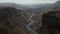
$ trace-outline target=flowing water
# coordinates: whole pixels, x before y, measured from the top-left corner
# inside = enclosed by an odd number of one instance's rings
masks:
[[[30,16],[29,20],[31,21],[27,26],[26,24],[26,28],[29,32],[30,30],[30,34],[37,34],[37,32],[30,28],[32,27],[30,27],[33,23],[34,25],[34,20],[30,19],[34,16],[35,13],[33,13],[32,16]]]

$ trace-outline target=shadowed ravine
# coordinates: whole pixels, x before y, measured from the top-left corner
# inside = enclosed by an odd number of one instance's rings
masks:
[[[27,26],[26,24],[26,28],[29,32],[30,30],[30,34],[37,34],[37,32],[33,30],[32,30],[30,26],[33,24],[34,24],[34,20],[30,19],[34,16],[35,13],[33,13],[32,16],[30,16],[29,20],[31,21]]]

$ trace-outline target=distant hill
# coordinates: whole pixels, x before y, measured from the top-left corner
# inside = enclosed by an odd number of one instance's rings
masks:
[[[45,4],[33,4],[25,5],[29,8],[35,9],[42,8],[46,7],[50,5],[49,3]]]
[[[47,8],[53,9],[60,8],[60,1],[56,1],[56,2],[52,4]]]
[[[60,6],[60,1],[58,1],[52,5],[54,6],[57,7],[55,6]]]
[[[0,3],[0,7],[8,7],[6,6],[11,7],[16,7],[16,8],[21,10],[26,9],[38,9],[46,7],[50,5],[51,4],[31,4],[25,5],[21,4],[9,3]]]
[[[0,7],[14,7],[21,10],[24,9],[29,9],[27,7],[21,4],[9,3],[0,3]]]

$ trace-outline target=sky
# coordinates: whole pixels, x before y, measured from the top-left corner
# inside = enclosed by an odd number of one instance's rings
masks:
[[[0,3],[9,2],[20,4],[34,4],[45,3],[53,3],[57,1],[58,0],[0,0]]]

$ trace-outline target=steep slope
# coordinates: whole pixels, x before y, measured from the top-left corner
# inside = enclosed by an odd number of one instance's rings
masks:
[[[50,12],[47,13],[44,13],[42,17],[42,24],[40,32],[40,34],[44,33],[42,34],[60,34],[60,10],[56,11]]]
[[[24,29],[24,27],[21,21],[21,17],[19,12],[22,12],[19,10],[18,12],[18,9],[10,7],[3,7],[5,8],[0,8],[0,34],[27,34]]]

